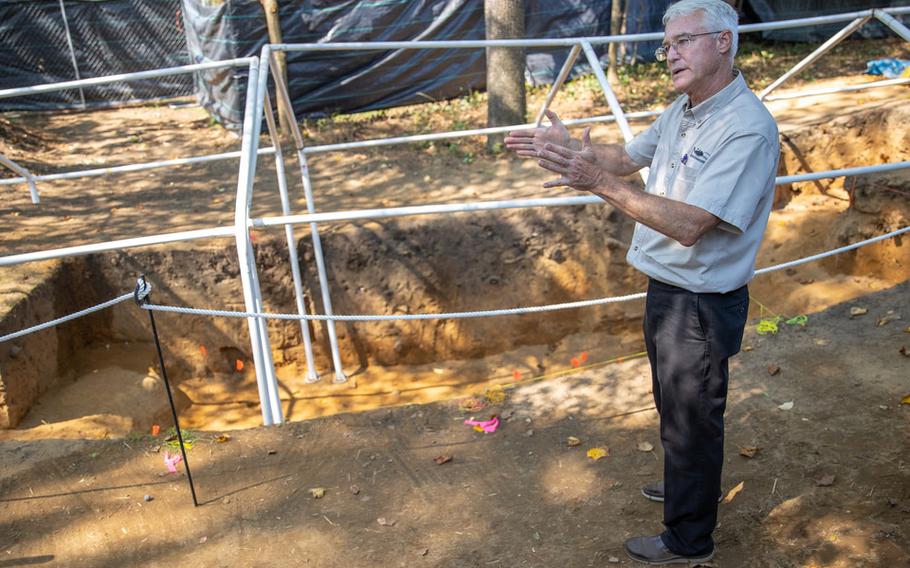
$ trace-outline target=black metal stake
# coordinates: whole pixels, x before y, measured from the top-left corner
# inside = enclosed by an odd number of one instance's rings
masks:
[[[166,391],[182,456],[193,501],[195,507],[199,506],[189,465],[176,409],[173,398],[169,381],[167,374],[157,329],[152,311],[148,310],[153,336],[157,351],[162,377],[165,383]],[[151,287],[146,281],[143,274],[139,279],[136,290],[134,295],[137,302],[141,305],[146,302],[150,301],[150,291]]]

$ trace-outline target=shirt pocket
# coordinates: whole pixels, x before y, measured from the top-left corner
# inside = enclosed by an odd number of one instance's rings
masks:
[[[692,165],[690,160],[690,164],[680,165],[678,172],[670,188],[669,197],[679,201],[684,201],[694,188],[699,176],[701,168],[701,164]]]

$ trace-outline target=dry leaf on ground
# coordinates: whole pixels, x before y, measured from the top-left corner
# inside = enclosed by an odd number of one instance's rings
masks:
[[[867,308],[859,307],[855,307],[855,306],[850,308],[850,318],[855,317],[869,313]]]
[[[903,404],[910,405],[910,394],[903,396],[900,403]]]
[[[794,401],[790,401],[783,403],[777,407],[781,410],[787,411],[793,409],[794,405]]]
[[[752,458],[760,451],[761,447],[755,447],[748,446],[744,447],[739,447],[739,454],[744,457],[748,458]]]
[[[224,443],[230,440],[232,438],[228,435],[226,434],[222,434],[218,436],[213,440],[217,443]]]
[[[383,517],[381,517],[377,519],[378,524],[382,526],[394,526],[396,523],[396,521],[391,519],[387,519]]]
[[[576,437],[572,436],[569,436],[566,440],[566,444],[570,447],[574,447],[578,446],[582,443],[580,439]]]
[[[326,489],[322,488],[310,488],[309,492],[313,498],[318,499],[324,497]]]
[[[910,357],[910,349],[907,348],[907,346],[903,346],[899,349],[899,353],[905,356],[906,357]]]
[[[770,376],[774,376],[778,374],[779,374],[781,369],[779,365],[775,364],[772,363],[767,366],[767,371]]]
[[[728,504],[743,490],[744,486],[744,480],[734,487],[728,492],[723,500],[723,503]]]
[[[641,442],[637,445],[637,449],[642,452],[650,452],[654,450],[654,446],[651,443],[647,442]]]
[[[433,459],[436,464],[441,465],[449,462],[452,460],[452,456],[448,455],[439,455],[433,458]]]
[[[880,317],[876,322],[876,326],[884,326],[892,321],[901,319],[900,315],[893,312],[893,310],[889,310],[886,314]]]
[[[597,448],[592,448],[587,451],[587,457],[591,458],[592,460],[596,461],[600,459],[609,455],[609,451],[608,448],[602,447],[595,447]]]

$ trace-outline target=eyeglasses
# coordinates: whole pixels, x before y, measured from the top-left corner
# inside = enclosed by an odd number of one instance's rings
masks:
[[[706,35],[721,33],[726,30],[717,31],[707,32],[692,34],[686,34],[678,37],[676,41],[663,44],[655,50],[655,56],[658,62],[663,62],[667,60],[669,51],[671,47],[678,51],[687,49],[694,38]]]

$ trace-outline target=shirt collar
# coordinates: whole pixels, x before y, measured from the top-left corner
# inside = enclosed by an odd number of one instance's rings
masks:
[[[737,96],[748,89],[740,69],[733,68],[734,78],[729,84],[706,100],[693,108],[688,108],[688,101],[687,101],[684,115],[692,120],[699,126],[712,114],[717,110],[725,106]]]

